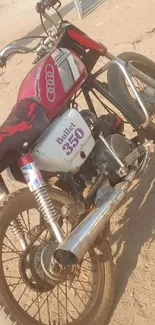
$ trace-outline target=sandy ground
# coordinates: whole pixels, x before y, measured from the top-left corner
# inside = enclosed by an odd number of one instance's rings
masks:
[[[117,281],[117,287],[114,311],[110,321],[110,325],[155,325],[155,243],[154,239],[155,233],[155,222],[154,205],[155,183],[154,177],[155,163],[155,158],[154,156],[147,172],[142,176],[140,183],[138,180],[129,192],[121,208],[115,215],[113,219],[111,242],[112,242],[116,265]],[[65,0],[63,3],[62,14],[90,35],[108,46],[109,51],[118,54],[124,51],[135,51],[143,54],[155,60],[155,4],[154,0],[107,0],[92,13],[83,20],[79,20],[71,2]],[[1,33],[0,44],[0,48],[11,41],[22,36],[31,35],[40,35],[42,31],[38,17],[33,8],[35,0],[20,1],[22,0],[0,0],[0,27]],[[1,109],[0,122],[2,122],[8,114],[16,99],[18,88],[23,77],[31,66],[32,60],[32,55],[16,56],[8,63],[7,69],[0,71],[0,105]],[[9,320],[3,320],[3,312],[0,313],[0,324],[11,325]],[[15,186],[11,186],[11,191],[14,187]]]

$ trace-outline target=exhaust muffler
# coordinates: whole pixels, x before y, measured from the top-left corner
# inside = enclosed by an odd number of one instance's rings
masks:
[[[124,181],[118,184],[113,188],[109,187],[104,193],[101,199],[97,200],[96,205],[96,209],[91,212],[72,232],[57,248],[54,253],[54,257],[59,264],[66,265],[73,265],[79,263],[82,259],[85,254],[90,248],[93,244],[101,232],[105,227],[110,218],[118,207],[121,201],[125,195],[135,176],[137,171],[136,168],[130,171],[128,175]]]

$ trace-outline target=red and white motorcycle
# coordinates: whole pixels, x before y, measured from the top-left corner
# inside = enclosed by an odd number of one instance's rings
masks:
[[[93,325],[104,324],[110,312],[114,295],[114,270],[110,246],[108,240],[109,220],[117,208],[135,177],[143,171],[149,160],[152,143],[144,139],[155,140],[155,127],[152,119],[155,107],[155,63],[137,54],[123,54],[119,57],[115,57],[108,52],[105,46],[91,39],[77,28],[61,18],[61,22],[43,36],[39,45],[32,49],[14,43],[5,47],[0,53],[0,66],[5,66],[9,56],[16,53],[36,52],[37,56],[32,69],[25,78],[19,90],[17,101],[10,114],[0,129],[0,172],[8,168],[15,179],[28,185],[28,187],[9,195],[1,175],[1,196],[8,195],[1,204],[0,217],[0,302],[5,312],[15,324],[24,325],[31,324],[62,325],[66,324]],[[108,100],[121,112],[138,134],[129,140],[124,131],[124,121],[104,104],[97,92]],[[56,0],[42,0],[37,5],[37,11],[44,17],[54,24],[54,22],[45,10],[58,5]],[[97,115],[92,99],[92,93],[109,114]],[[100,56],[104,56],[109,60],[108,64],[93,74],[93,69]],[[84,109],[80,110],[77,102],[79,93],[83,93],[86,103]],[[98,76],[108,69],[108,85],[98,80]],[[134,83],[135,77],[144,82],[144,89],[137,90]]]

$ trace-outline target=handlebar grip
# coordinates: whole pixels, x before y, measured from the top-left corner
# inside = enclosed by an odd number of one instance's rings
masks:
[[[54,6],[61,1],[57,0],[48,0],[48,3],[50,7]]]
[[[0,57],[0,68],[2,68],[6,66],[6,58],[4,57]]]
[[[36,7],[36,11],[39,13],[44,13],[46,9],[54,6],[58,3],[59,3],[59,8],[61,5],[59,0],[41,0],[37,2]]]
[[[37,2],[36,7],[35,7],[37,12],[41,14],[42,13],[44,13],[45,9],[41,2]]]

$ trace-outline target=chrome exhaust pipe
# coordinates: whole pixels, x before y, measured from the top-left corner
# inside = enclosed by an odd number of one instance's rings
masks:
[[[110,218],[118,207],[121,201],[125,195],[135,176],[138,169],[135,168],[130,171],[128,175],[124,181],[118,184],[113,188],[109,187],[104,193],[102,197],[96,203],[96,209],[92,211],[88,215],[72,232],[57,248],[54,253],[54,257],[59,264],[66,265],[73,265],[78,263],[81,261],[85,254],[91,247],[101,232],[105,227]]]

